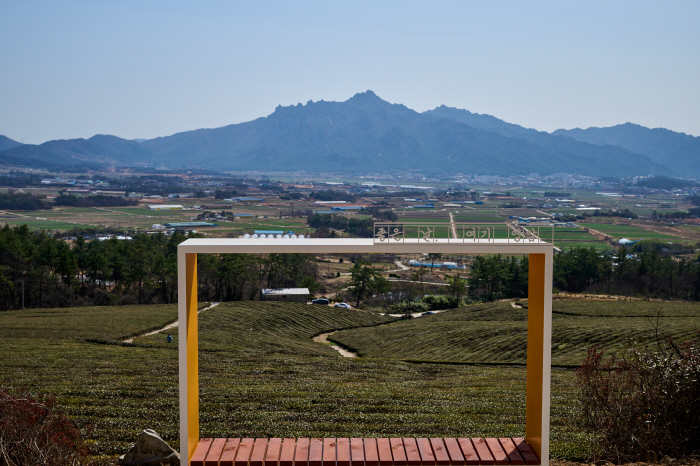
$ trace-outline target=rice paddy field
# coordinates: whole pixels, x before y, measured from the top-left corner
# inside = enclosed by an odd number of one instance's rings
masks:
[[[584,223],[582,222],[578,224],[583,228],[587,228],[596,230],[615,238],[623,237],[634,240],[639,239],[653,238],[673,240],[680,240],[679,238],[671,235],[657,233],[637,226],[624,224],[596,223]]]
[[[2,219],[2,224],[6,224],[12,226],[22,225],[26,224],[30,230],[69,230],[73,228],[87,228],[95,225],[94,224],[62,221],[58,220],[53,220],[30,218],[18,218],[16,219]]]
[[[587,248],[592,247],[599,250],[613,250],[614,248],[607,243],[607,242],[597,238],[588,232],[584,232],[582,228],[561,228],[557,227],[553,229],[554,239],[554,245],[563,250],[567,250],[576,247],[583,247]],[[543,235],[543,239],[552,241],[551,239],[545,235]]]
[[[145,230],[158,223],[189,222],[203,211],[199,210],[158,211],[149,209],[144,203],[137,206],[94,208],[56,207],[50,210],[9,212],[22,218],[0,218],[0,224],[18,225],[26,223],[34,230],[63,231],[74,228],[103,227],[123,228],[132,231]],[[394,200],[386,207],[394,209],[399,222],[448,224],[451,220],[457,223],[482,223],[503,224],[513,220],[508,217],[541,217],[554,213],[581,215],[574,205],[546,208],[538,207],[544,200],[534,201],[523,199],[517,202],[522,207],[504,208],[499,206],[511,201],[487,197],[482,204],[462,204],[458,207],[441,207],[450,200],[435,202],[435,209],[419,209],[405,208],[403,200]],[[307,227],[305,218],[279,218],[280,212],[293,207],[288,203],[273,198],[263,204],[236,204],[230,207],[220,201],[196,199],[171,199],[164,202],[183,205],[187,208],[201,204],[209,205],[212,211],[224,210],[239,214],[249,214],[253,217],[242,217],[234,222],[219,221],[217,227],[201,227],[196,230],[211,237],[235,237],[261,229],[292,230],[298,233],[310,234],[316,230]],[[700,242],[700,229],[695,227],[655,224],[616,218],[593,217],[580,225],[595,229],[615,239],[622,237],[633,239],[655,238],[676,242]],[[645,197],[622,196],[611,197],[584,190],[567,189],[574,202],[599,206],[601,210],[628,208],[637,214],[651,216],[652,211],[664,212],[688,208],[675,197],[656,194]],[[555,235],[555,246],[564,250],[574,247],[593,247],[601,251],[612,249],[606,242],[582,231],[558,231]],[[538,197],[542,195],[539,189],[529,188],[512,188],[513,195]],[[312,202],[295,202],[295,208],[314,210],[325,208]],[[436,234],[437,238],[448,238],[446,229]],[[345,215],[362,218],[367,217],[353,212]],[[634,224],[643,224],[646,228]]]
[[[509,215],[516,215],[510,212],[506,212],[503,214],[499,214],[497,210],[476,209],[472,210],[459,211],[453,215],[456,222],[490,222],[499,221],[503,222]]]
[[[401,222],[449,222],[450,220],[449,212],[445,210],[415,210],[411,209],[409,210],[399,210],[395,211]]]
[[[149,229],[154,224],[162,224],[174,222],[190,222],[204,210],[182,210],[162,211],[152,210],[142,206],[132,207],[105,207],[87,208],[63,207],[39,211],[24,211],[10,212],[21,216],[18,218],[0,218],[0,224],[16,225],[27,224],[31,230],[64,231],[74,228],[103,227],[118,227],[130,229]],[[223,236],[240,235],[262,229],[291,230],[308,233],[316,230],[307,227],[305,218],[278,219],[279,209],[261,206],[259,210],[254,210],[252,206],[235,206],[237,207],[224,209],[236,213],[252,214],[256,216],[266,216],[270,218],[243,217],[235,222],[222,221],[216,222],[219,226],[210,228],[202,227],[196,229],[214,237]]]
[[[199,212],[186,210],[164,211],[156,211],[141,207],[76,208],[72,207],[63,207],[50,210],[14,212],[24,217],[16,219],[2,219],[2,221],[11,225],[27,223],[30,228],[52,230],[66,230],[76,227],[97,226],[143,228],[149,228],[155,223],[180,222],[191,221],[191,217],[196,216]]]

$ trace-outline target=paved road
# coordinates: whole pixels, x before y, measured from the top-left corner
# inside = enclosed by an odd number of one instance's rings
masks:
[[[395,263],[400,269],[401,270],[409,270],[410,268],[402,263],[402,261],[396,261]]]

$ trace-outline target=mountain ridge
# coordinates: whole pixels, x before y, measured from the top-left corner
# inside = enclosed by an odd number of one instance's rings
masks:
[[[58,169],[84,166],[86,168],[97,169],[112,165],[127,165],[143,163],[150,161],[151,155],[149,151],[141,149],[139,143],[123,139],[116,136],[99,134],[87,139],[52,140],[38,145],[26,144],[17,146],[0,152],[0,164],[50,168]]]
[[[9,149],[22,145],[22,143],[16,141],[11,139],[10,138],[3,135],[0,135],[0,152]]]
[[[602,148],[573,141],[569,138],[555,138],[562,143],[546,145],[487,131],[438,115],[415,112],[401,104],[394,104],[384,101],[371,91],[356,94],[344,102],[309,101],[304,105],[279,106],[270,115],[249,122],[212,129],[202,129],[151,140],[141,143],[159,157],[167,157],[175,163],[184,163],[183,157],[192,157],[230,169],[251,170],[272,166],[281,171],[310,167],[316,171],[351,171],[356,172],[407,171],[418,170],[430,173],[528,174],[532,172],[553,173],[559,171],[594,175],[613,172],[621,176],[625,165],[640,167],[646,172],[674,174],[670,170],[644,156],[638,156],[623,149]],[[571,159],[567,154],[567,143],[577,155]],[[544,133],[539,138],[552,137]]]
[[[638,154],[623,147],[587,143],[562,134],[553,135],[506,122],[495,117],[443,106],[419,114],[402,104],[388,103],[369,90],[355,95],[343,102],[315,101],[287,106],[278,106],[269,115],[246,122],[215,128],[204,128],[146,140],[131,141],[108,135],[97,135],[87,139],[57,140],[38,145],[24,145],[0,151],[0,164],[32,166],[43,165],[58,167],[84,164],[94,166],[155,164],[173,167],[194,167],[233,170],[375,173],[423,172],[429,174],[465,173],[505,175],[564,172],[595,176],[623,176],[648,174],[679,175],[674,170],[644,154]]]
[[[558,129],[551,134],[569,137],[584,142],[597,145],[611,145],[625,148],[633,152],[648,156],[657,162],[672,166],[680,173],[700,178],[700,137],[690,135],[662,128],[649,128],[628,122],[623,124],[607,127],[590,127],[586,129],[576,128],[570,130]]]

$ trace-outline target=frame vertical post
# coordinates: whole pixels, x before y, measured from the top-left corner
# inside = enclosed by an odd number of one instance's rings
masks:
[[[185,253],[179,249],[178,254],[178,309],[179,331],[179,371],[180,425],[180,448],[181,466],[188,466],[190,460],[199,441],[199,409],[198,376],[198,308],[197,277],[197,253]]]
[[[553,250],[549,249],[545,254],[529,254],[528,299],[527,371],[526,408],[526,439],[540,459],[542,465],[548,464],[549,458],[550,381],[551,377],[551,322],[553,255]]]

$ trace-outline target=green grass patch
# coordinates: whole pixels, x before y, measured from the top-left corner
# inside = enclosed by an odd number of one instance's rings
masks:
[[[30,229],[61,230],[68,230],[74,228],[88,228],[94,226],[86,223],[73,223],[57,220],[56,221],[50,220],[42,220],[23,218],[18,219],[0,219],[0,224],[7,224],[13,226],[26,224]]]
[[[604,223],[579,223],[580,226],[596,230],[613,237],[627,237],[631,239],[655,238],[674,239],[679,239],[671,235],[661,234],[631,225],[616,225]]]
[[[555,239],[555,246],[563,250],[567,250],[573,248],[593,248],[602,251],[615,250],[615,248],[611,246],[606,242],[602,240],[582,241],[572,241],[564,240],[556,241]]]

